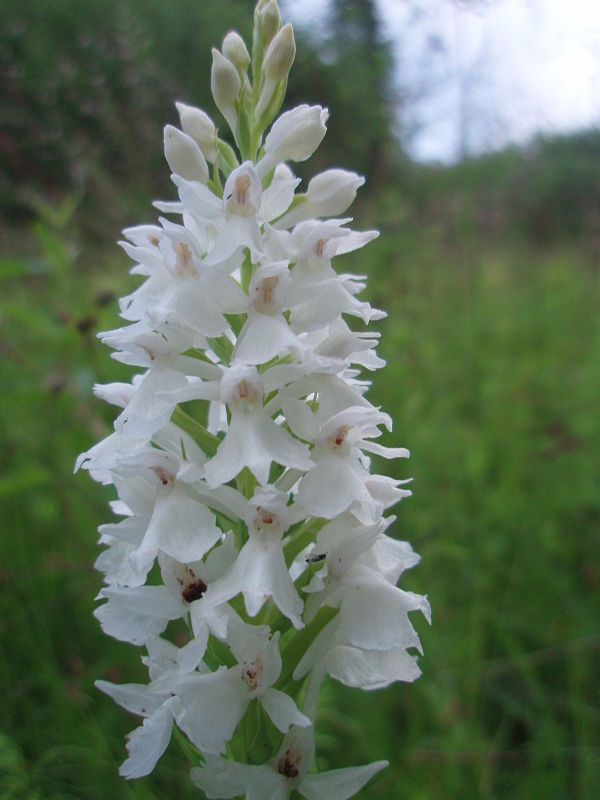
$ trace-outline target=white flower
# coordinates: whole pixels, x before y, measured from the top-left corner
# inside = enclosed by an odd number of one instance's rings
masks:
[[[385,366],[376,353],[379,333],[349,326],[357,318],[365,325],[386,315],[358,296],[366,287],[366,276],[335,272],[339,258],[376,238],[377,231],[352,231],[344,214],[364,180],[353,172],[333,168],[311,178],[305,193],[296,193],[299,182],[286,162],[305,161],[325,136],[328,110],[303,104],[276,117],[296,48],[290,24],[282,26],[276,0],[258,0],[252,58],[239,34],[230,31],[213,55],[211,86],[216,103],[231,127],[239,153],[221,138],[206,112],[177,102],[182,131],[168,124],[164,131],[164,151],[179,199],[153,205],[170,218],[125,229],[122,245],[142,283],[119,303],[124,325],[99,335],[117,360],[140,370],[130,381],[94,386],[94,394],[118,408],[114,432],[76,459],[96,480],[116,487],[111,507],[119,519],[99,527],[102,552],[95,563],[105,580],[95,614],[106,634],[147,649],[148,685],[99,682],[98,687],[144,721],[128,736],[128,757],[119,772],[129,779],[149,774],[167,746],[174,722],[199,751],[200,766],[191,775],[207,797],[285,800],[293,794],[312,800],[347,800],[387,762],[315,774],[314,726],[319,689],[326,674],[350,686],[371,690],[418,677],[420,642],[409,615],[416,610],[431,618],[427,598],[396,586],[401,574],[419,560],[409,545],[385,534],[394,518],[382,515],[410,492],[402,480],[371,473],[371,457],[406,458],[408,450],[380,445],[381,426],[391,430],[391,418],[367,400],[369,382],[360,372]],[[252,764],[235,763],[222,755],[245,754]]]
[[[301,221],[323,216],[332,217],[342,213],[351,205],[355,198],[357,190],[364,184],[364,178],[355,173],[340,169],[330,169],[316,176],[309,182],[307,193],[296,206],[275,223],[277,228],[289,228]]]
[[[219,580],[210,586],[206,599],[207,605],[222,604],[241,592],[244,598],[246,609],[250,616],[255,616],[270,597],[284,615],[288,617],[296,628],[302,628],[301,616],[303,604],[295,589],[284,559],[282,537],[290,523],[290,515],[287,508],[287,496],[273,488],[258,488],[248,506],[245,519],[249,534],[249,538],[230,570]]]
[[[360,520],[366,523],[375,522],[384,510],[384,505],[370,492],[367,482],[370,475],[361,459],[361,451],[370,451],[387,458],[408,457],[409,453],[405,448],[386,448],[368,439],[381,434],[376,426],[383,424],[391,428],[389,417],[373,408],[354,406],[346,409],[333,416],[323,424],[316,439],[316,445],[311,454],[316,466],[305,474],[299,484],[297,502],[314,515],[332,519],[347,510],[352,510]]]
[[[249,304],[248,317],[239,335],[234,351],[234,357],[249,364],[263,364],[269,362],[276,356],[287,350],[296,354],[298,360],[302,360],[305,348],[289,326],[282,312],[287,306],[287,295],[291,280],[286,262],[274,262],[258,268],[252,277],[249,288]]]
[[[325,554],[325,566],[305,590],[311,594],[306,606],[306,616],[309,621],[323,604],[339,608],[340,612],[315,638],[295,669],[294,678],[299,679],[323,659],[330,674],[350,685],[373,689],[386,685],[393,680],[413,680],[420,674],[414,657],[406,652],[411,648],[421,649],[419,638],[408,617],[408,612],[418,610],[431,622],[429,603],[425,597],[401,590],[394,585],[400,573],[415,564],[418,559],[406,543],[391,543],[382,533],[385,523],[365,527],[338,519],[321,530],[314,549]],[[384,555],[389,559],[389,567],[383,574],[377,567]]]
[[[134,468],[144,471],[144,475],[149,477],[148,486],[138,496],[140,504],[136,513],[136,521],[144,531],[142,539],[129,556],[130,564],[139,577],[139,583],[143,583],[160,550],[182,563],[197,561],[215,545],[223,533],[215,524],[215,517],[200,500],[189,485],[176,479],[178,465],[169,454],[154,448],[144,451],[139,451],[131,462],[122,462],[119,469]]]
[[[277,632],[269,641],[256,635],[248,639],[246,625],[243,631],[231,625],[228,640],[233,654],[238,662],[236,666],[206,674],[193,673],[173,681],[170,685],[180,702],[179,710],[176,716],[177,724],[204,753],[215,754],[222,753],[251,701],[257,698],[277,728],[285,733],[292,725],[310,725],[310,720],[298,711],[294,702],[285,694],[272,688],[281,670],[281,660],[278,644],[279,636]]]
[[[229,408],[231,416],[227,432],[214,457],[207,462],[205,469],[207,483],[212,487],[227,483],[245,467],[249,468],[261,484],[267,484],[270,466],[274,462],[287,467],[304,470],[314,465],[309,456],[308,447],[301,443],[271,419],[271,413],[264,406],[265,391],[278,388],[284,378],[276,366],[259,375],[256,367],[235,362],[228,368],[223,370],[220,382],[197,382],[164,396],[172,403],[194,399],[219,400]],[[290,379],[302,371],[292,367]]]
[[[278,32],[270,42],[264,57],[263,65],[264,81],[255,111],[255,114],[258,120],[267,110],[273,98],[277,96],[278,88],[284,86],[295,56],[295,42],[292,27],[288,22]]]
[[[182,605],[182,616],[189,611],[195,641],[207,643],[209,632],[222,639],[226,638],[228,623],[235,615],[232,609],[228,606],[221,608],[207,604],[206,599],[208,588],[225,574],[234,562],[237,555],[232,535],[230,531],[225,537],[222,544],[212,550],[205,561],[200,560],[189,563],[182,563],[166,555],[160,554],[159,561],[161,568],[161,575],[165,585]]]
[[[122,765],[119,771],[124,778],[138,778],[149,774],[169,743],[175,716],[180,710],[180,701],[168,691],[158,692],[154,687],[137,684],[123,684],[119,685],[99,680],[95,685],[131,713],[144,717],[143,725],[129,734],[127,748],[129,757]],[[148,656],[146,660],[152,679],[157,680],[166,675],[170,676],[195,669],[200,657],[188,647],[186,652],[163,640],[153,637],[148,640]]]
[[[248,800],[287,800],[294,790],[308,800],[347,800],[362,788],[375,774],[388,765],[387,761],[380,761],[364,766],[333,770],[316,774],[307,774],[314,760],[314,745],[312,729],[304,731],[294,729],[284,740],[276,757],[269,764],[253,766],[227,761],[222,758],[208,757],[201,768],[192,770],[192,778],[211,800],[218,798],[234,798],[242,795]]]
[[[242,37],[234,31],[230,31],[225,37],[222,44],[222,51],[225,57],[231,61],[240,72],[245,72],[250,64],[250,57]]]
[[[276,169],[271,184],[263,190],[260,178],[253,164],[247,160],[230,173],[225,184],[221,200],[201,183],[187,181],[176,176],[174,180],[179,190],[180,197],[184,205],[201,225],[209,226],[211,242],[203,262],[211,267],[226,264],[244,248],[248,248],[253,261],[259,261],[263,253],[262,225],[281,216],[289,208],[294,196],[294,190],[299,182],[282,164]]]
[[[134,247],[130,252],[149,272],[149,280],[133,293],[121,301],[122,315],[129,320],[145,320],[154,329],[158,328],[167,341],[172,338],[168,327],[178,326],[188,330],[197,331],[201,336],[217,337],[229,326],[223,315],[227,313],[238,313],[246,309],[246,299],[244,293],[230,276],[209,268],[201,256],[206,245],[187,227],[175,224],[163,219],[161,228],[152,237],[155,243],[149,251],[147,247]],[[201,338],[198,343],[202,345],[206,341]],[[202,184],[197,185],[207,190]]]
[[[110,586],[101,590],[97,599],[104,599],[108,601],[97,607],[93,614],[99,621],[104,632],[120,641],[128,642],[140,646],[146,644],[149,638],[160,635],[165,629],[170,620],[178,619],[183,615],[180,604],[165,586],[143,586],[126,587]]]

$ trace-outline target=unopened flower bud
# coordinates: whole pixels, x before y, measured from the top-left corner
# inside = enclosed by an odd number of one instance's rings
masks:
[[[294,60],[296,51],[293,29],[291,23],[286,23],[277,34],[271,42],[267,50],[263,64],[263,69],[266,77],[279,81],[286,80]]]
[[[328,111],[320,106],[309,106],[304,104],[281,115],[273,125],[265,141],[265,155],[258,164],[257,168],[261,177],[265,175],[280,161],[303,161],[310,157],[319,145],[326,132],[326,122],[329,116]]]
[[[296,50],[293,30],[290,23],[286,23],[269,44],[263,63],[264,84],[256,108],[256,117],[260,118],[267,109],[278,89],[287,78],[295,57]]]
[[[276,0],[260,0],[255,9],[255,22],[262,45],[266,47],[281,28],[281,21],[280,12]]]
[[[166,125],[164,131],[164,151],[166,159],[172,171],[186,179],[206,182],[209,174],[207,162],[199,146],[190,136],[171,125]]]
[[[234,31],[230,31],[225,37],[222,44],[222,51],[224,56],[239,70],[243,73],[246,71],[250,63],[250,57],[245,44],[240,35]]]
[[[297,204],[277,221],[276,225],[280,228],[288,228],[312,217],[332,217],[342,213],[351,205],[355,198],[357,191],[364,183],[364,178],[355,173],[341,169],[330,169],[314,177],[309,183],[307,192]]]
[[[309,183],[307,193],[309,202],[320,211],[328,216],[334,216],[343,212],[351,205],[355,198],[357,190],[364,184],[364,177],[360,176],[353,172],[340,169],[330,169],[314,177]]]
[[[213,59],[211,74],[211,89],[215,103],[234,132],[236,128],[236,119],[235,102],[241,88],[241,81],[235,66],[214,47],[212,51]]]
[[[202,110],[185,104],[181,102],[176,102],[176,107],[178,111],[183,131],[197,143],[207,160],[213,163],[216,158],[216,147],[215,143],[216,135],[216,129],[214,124],[208,114]]]

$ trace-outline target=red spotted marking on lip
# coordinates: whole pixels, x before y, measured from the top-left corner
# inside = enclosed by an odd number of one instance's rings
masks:
[[[200,578],[194,582],[185,586],[182,591],[182,596],[185,601],[189,603],[202,598],[207,589],[207,585]]]
[[[299,770],[300,756],[293,756],[289,748],[278,761],[278,772],[283,775],[289,778],[294,778],[298,776]]]

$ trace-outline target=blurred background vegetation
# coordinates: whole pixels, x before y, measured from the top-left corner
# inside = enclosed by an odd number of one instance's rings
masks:
[[[430,596],[435,625],[419,626],[426,652],[420,681],[369,694],[327,684],[320,720],[321,769],[388,757],[391,767],[360,796],[366,798],[592,799],[600,782],[599,496],[600,294],[600,135],[597,131],[545,139],[446,167],[413,164],[397,144],[397,111],[404,99],[394,90],[392,50],[381,35],[371,0],[334,0],[327,29],[297,31],[298,52],[286,104],[321,103],[331,108],[330,132],[316,156],[300,170],[305,177],[334,164],[366,173],[367,183],[354,211],[357,228],[379,227],[382,237],[342,268],[369,273],[369,300],[387,309],[380,350],[389,366],[374,378],[373,396],[395,419],[394,442],[410,447],[415,497],[398,508],[397,537],[409,539],[424,559],[404,585]],[[176,121],[175,99],[215,111],[209,93],[210,51],[231,27],[250,33],[253,0],[106,0],[0,1],[0,335],[2,386],[0,409],[0,691],[0,799],[198,798],[187,777],[187,759],[174,741],[152,777],[127,784],[116,772],[124,756],[124,734],[138,723],[92,687],[94,679],[146,680],[135,649],[104,637],[91,613],[102,580],[92,567],[97,553],[95,527],[107,518],[110,493],[71,471],[75,456],[111,430],[113,412],[91,397],[91,384],[130,377],[96,342],[95,332],[118,325],[116,298],[133,286],[127,259],[113,243],[122,227],[155,217],[150,200],[175,196],[162,155],[162,126]]]

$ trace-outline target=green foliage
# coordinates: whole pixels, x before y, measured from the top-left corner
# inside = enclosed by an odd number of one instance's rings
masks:
[[[507,201],[515,204],[515,213],[527,233],[539,242],[551,241],[561,237],[597,236],[600,232],[600,132],[588,131],[577,135],[538,139],[526,153],[519,181],[513,180],[508,186]]]
[[[414,498],[400,505],[394,535],[411,541],[424,558],[403,585],[429,594],[435,617],[431,630],[416,618],[424,645],[423,677],[413,685],[366,694],[329,683],[321,708],[321,769],[387,757],[393,766],[361,794],[367,800],[481,798],[488,800],[593,800],[600,780],[598,602],[600,522],[598,491],[600,354],[598,246],[600,135],[591,134],[541,141],[527,151],[512,150],[447,168],[405,166],[399,181],[377,181],[370,202],[355,214],[361,226],[382,228],[382,238],[355,256],[354,271],[369,273],[370,300],[388,310],[380,350],[389,367],[374,377],[374,395],[397,423],[392,442],[410,447],[414,457],[399,467],[397,477],[414,476]],[[2,61],[10,66],[0,87],[0,205],[15,220],[35,220],[0,260],[0,508],[0,797],[10,800],[199,797],[188,778],[189,756],[174,741],[151,778],[127,783],[116,773],[125,756],[123,735],[138,723],[93,688],[93,680],[145,681],[137,650],[104,636],[91,615],[102,579],[91,567],[98,553],[94,529],[107,519],[109,493],[72,471],[75,456],[111,430],[114,411],[90,396],[93,383],[129,379],[130,373],[97,345],[94,332],[118,325],[116,298],[131,288],[126,262],[113,243],[115,227],[137,221],[136,203],[150,218],[149,196],[172,196],[159,144],[162,125],[175,120],[174,98],[213,109],[207,90],[208,50],[231,26],[249,30],[252,2],[111,2],[0,0]],[[310,165],[311,172],[332,164],[365,169],[375,110],[364,105],[368,82],[352,77],[361,91],[346,99],[348,60],[325,62],[303,44],[292,76],[290,101],[327,103],[333,112],[329,148]]]
[[[173,102],[178,99],[214,110],[209,85],[212,46],[219,45],[226,31],[235,25],[246,35],[250,29],[252,5],[236,0],[223,4],[216,0],[163,2],[159,0],[102,0],[96,3],[77,0],[56,0],[49,4],[28,0],[17,3],[1,0],[0,59],[8,67],[0,87],[0,208],[15,218],[29,207],[23,192],[28,186],[53,194],[75,189],[85,191],[87,218],[96,234],[93,216],[101,209],[105,226],[110,215],[122,215],[127,202],[165,192],[169,183],[160,145],[164,123],[178,121]]]
[[[374,398],[392,414],[397,428],[388,442],[410,446],[414,457],[398,468],[397,477],[414,476],[415,497],[400,505],[394,535],[411,540],[424,559],[405,579],[404,587],[429,594],[435,615],[431,630],[416,618],[424,644],[423,677],[414,684],[366,694],[329,683],[321,708],[320,768],[341,766],[387,756],[392,766],[361,795],[365,798],[473,798],[525,800],[539,793],[552,800],[593,798],[600,778],[598,696],[598,552],[600,513],[596,482],[600,436],[596,412],[600,381],[599,280],[585,246],[537,250],[513,238],[487,243],[468,225],[454,237],[438,221],[409,225],[410,205],[391,190],[370,213],[388,228],[383,237],[355,257],[354,271],[369,271],[371,301],[388,309],[380,350],[389,366],[375,377]],[[121,798],[198,797],[187,776],[189,757],[174,740],[151,778],[126,783],[116,772],[125,755],[123,735],[138,724],[93,688],[95,678],[123,681],[146,680],[137,649],[106,638],[91,615],[102,579],[91,567],[98,553],[93,529],[107,518],[107,492],[71,471],[75,455],[109,432],[114,410],[90,397],[93,382],[126,379],[130,373],[97,347],[93,332],[117,325],[115,297],[129,289],[125,260],[112,245],[95,266],[84,262],[74,223],[75,199],[59,207],[37,203],[36,256],[0,260],[3,399],[0,408],[1,585],[0,666],[0,796],[8,798]],[[440,173],[437,208],[450,208],[457,175]],[[464,196],[481,189],[476,171],[464,166]],[[434,187],[423,179],[422,192],[433,203]],[[502,170],[489,167],[488,182]]]
[[[6,64],[0,86],[0,210],[14,222],[31,217],[30,190],[58,197],[67,192],[81,194],[87,237],[112,242],[115,230],[124,225],[133,209],[145,210],[148,196],[167,196],[171,190],[160,144],[165,123],[178,124],[175,99],[202,107],[215,118],[222,135],[228,136],[228,127],[214,105],[209,86],[212,46],[220,46],[225,33],[234,27],[249,42],[254,3],[243,0],[173,0],[102,0],[98,1],[62,0],[42,4],[37,0],[0,1],[0,63]],[[327,104],[332,112],[331,130],[319,157],[330,165],[348,166],[374,176],[389,172],[392,112],[388,100],[387,77],[391,68],[390,46],[377,42],[373,14],[358,26],[346,23],[348,36],[334,52],[332,38],[317,44],[301,32],[297,67],[292,69],[286,108],[302,102]]]
[[[600,231],[600,132],[592,130],[568,136],[540,137],[524,148],[511,147],[497,153],[466,160],[452,167],[406,165],[402,177],[402,186],[408,202],[408,211],[416,221],[444,228],[449,239],[475,234],[480,237],[494,237],[525,238],[536,246],[546,246],[558,242],[582,240],[588,247],[597,247]]]
[[[92,566],[97,554],[93,529],[106,518],[108,493],[73,474],[74,456],[110,431],[112,412],[90,396],[94,382],[127,378],[129,370],[111,361],[96,342],[95,331],[116,325],[116,295],[126,291],[124,258],[119,259],[119,273],[114,269],[115,253],[104,259],[103,269],[92,273],[79,262],[72,226],[73,204],[66,202],[62,209],[38,205],[42,217],[33,230],[39,248],[36,258],[1,260],[0,337],[2,348],[0,371],[4,391],[0,408],[0,538],[0,684],[4,701],[0,705],[0,797],[33,800],[52,798],[154,798],[177,793],[178,798],[196,797],[179,754],[166,760],[151,787],[128,785],[116,773],[123,754],[123,736],[132,726],[132,719],[116,717],[93,686],[94,679],[142,680],[138,657],[104,636],[91,616],[101,581]]]
[[[376,758],[384,741],[393,768],[367,796],[512,798],[592,798],[600,775],[598,695],[598,557],[600,553],[600,507],[596,483],[600,434],[594,409],[600,389],[598,301],[600,292],[597,270],[581,250],[564,248],[542,253],[518,245],[482,246],[473,235],[464,237],[458,252],[446,248],[435,230],[424,228],[407,237],[386,237],[373,245],[377,300],[386,306],[390,316],[382,326],[381,352],[389,366],[375,380],[375,399],[392,412],[397,425],[393,439],[408,446],[414,455],[396,477],[414,476],[415,498],[399,507],[396,535],[410,540],[424,559],[409,578],[408,587],[429,594],[435,616],[431,632],[420,625],[426,656],[422,661],[423,677],[412,687],[396,687],[378,701],[355,692],[332,690],[332,733],[340,737],[346,709],[355,733],[344,739],[353,743],[352,757],[373,741],[367,757]]]
[[[392,179],[399,159],[399,148],[393,137],[394,121],[398,113],[400,100],[392,85],[393,59],[391,43],[383,39],[374,2],[370,0],[336,0],[332,5],[330,18],[324,31],[296,31],[298,43],[296,63],[291,75],[286,105],[293,106],[303,102],[318,103],[328,107],[331,113],[326,141],[310,162],[310,170],[332,165],[354,169],[367,177],[367,191],[375,191],[382,183]]]

